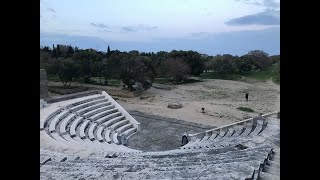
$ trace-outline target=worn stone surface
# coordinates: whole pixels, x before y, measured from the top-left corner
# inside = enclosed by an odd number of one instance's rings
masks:
[[[175,119],[158,116],[150,115],[135,111],[131,111],[130,113],[141,125],[141,131],[131,136],[128,142],[127,146],[136,149],[146,151],[160,151],[167,150],[176,149],[180,147],[182,142],[182,135],[185,133],[193,133],[202,132],[215,127],[209,126],[205,126],[200,124],[183,121]]]
[[[46,72],[44,69],[40,69],[40,99],[43,98],[49,97],[48,96],[48,84]]]

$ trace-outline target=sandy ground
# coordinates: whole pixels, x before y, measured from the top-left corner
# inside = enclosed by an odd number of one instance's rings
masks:
[[[144,99],[140,99],[140,97],[132,98],[119,98],[118,103],[124,107],[127,111],[139,111],[148,114],[161,116],[208,125],[217,126],[221,126],[250,117],[259,115],[259,113],[266,113],[276,111],[280,111],[280,86],[273,83],[271,80],[266,82],[243,82],[224,80],[205,80],[201,82],[179,85],[175,85],[173,90],[158,89],[153,87],[147,91],[143,92],[143,97],[147,97]],[[176,102],[182,103],[183,107],[179,109],[171,109],[167,108],[167,104]],[[237,109],[239,107],[247,107],[255,111],[252,113],[245,112]],[[247,103],[244,96],[247,91],[249,94],[249,100]],[[201,107],[205,108],[205,113],[201,113]]]
[[[172,118],[214,126],[221,126],[253,116],[259,115],[259,113],[266,113],[280,110],[280,86],[273,83],[272,81],[256,83],[249,83],[224,80],[206,80],[203,82],[180,85],[176,85],[174,90],[165,90],[152,88],[144,93],[143,96],[150,97],[142,100],[138,97],[134,98],[126,98],[125,101],[119,100],[119,102],[125,109],[138,111],[153,115],[157,115]],[[179,109],[171,109],[167,108],[167,105],[173,102],[182,103],[183,107]],[[251,113],[246,112],[236,109],[239,107],[248,107],[256,112]],[[249,100],[247,103],[244,96],[247,91],[249,94]],[[205,114],[201,113],[201,108],[205,107]]]

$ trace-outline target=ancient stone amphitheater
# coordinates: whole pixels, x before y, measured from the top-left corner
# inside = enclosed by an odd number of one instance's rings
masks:
[[[110,96],[106,92],[97,91],[83,96],[75,96],[67,98],[53,99],[49,101],[40,100],[40,173],[41,179],[86,179],[174,179],[280,179],[280,113],[276,112],[265,114],[261,116],[248,119],[232,124],[198,133],[188,135],[189,143],[178,149],[155,152],[145,152],[127,147],[126,143],[131,136],[140,131],[140,124]]]

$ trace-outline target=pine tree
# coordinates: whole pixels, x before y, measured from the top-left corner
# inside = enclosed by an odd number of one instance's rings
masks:
[[[111,54],[110,48],[108,44],[107,52],[107,56],[108,58]]]

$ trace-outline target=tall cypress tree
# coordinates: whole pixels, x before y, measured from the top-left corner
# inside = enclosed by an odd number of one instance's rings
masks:
[[[111,54],[110,48],[108,44],[107,52],[107,56],[108,58]]]

